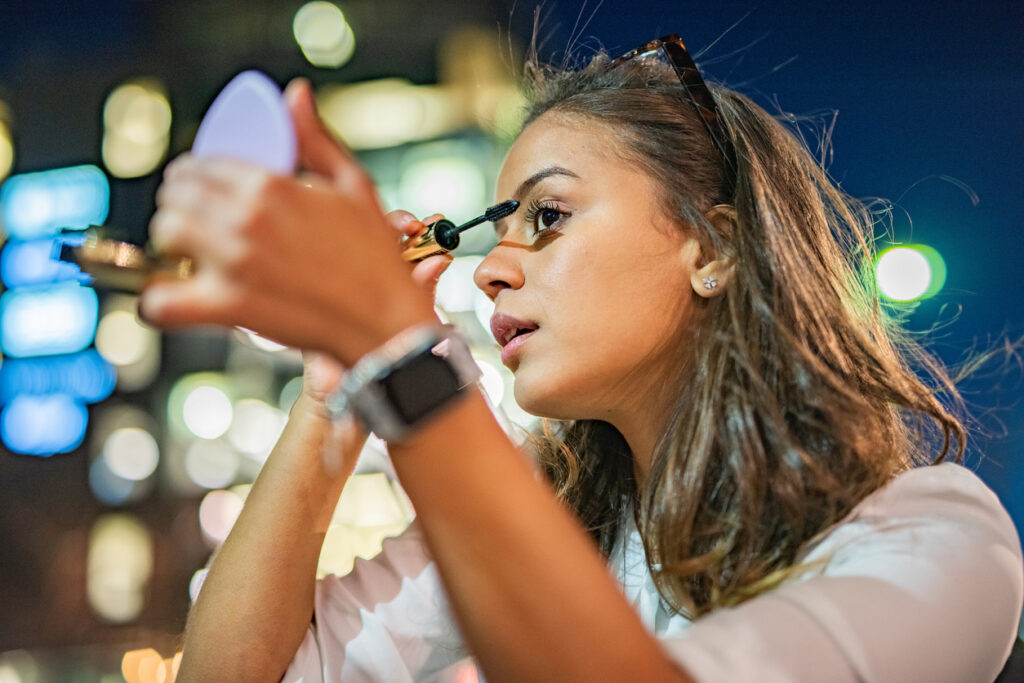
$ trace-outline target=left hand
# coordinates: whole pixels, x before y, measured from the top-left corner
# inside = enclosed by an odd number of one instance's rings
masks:
[[[414,324],[436,320],[429,295],[413,282],[408,265],[401,259],[398,237],[381,212],[371,179],[352,156],[331,138],[317,116],[310,87],[305,81],[292,81],[285,93],[295,124],[301,165],[316,176],[312,181],[273,174],[254,165],[223,158],[180,157],[169,165],[157,196],[157,210],[150,225],[150,239],[159,252],[191,257],[196,275],[187,281],[154,281],[143,291],[139,308],[147,320],[163,328],[208,323],[248,328],[276,341],[299,348],[326,351],[347,366],[400,331]]]

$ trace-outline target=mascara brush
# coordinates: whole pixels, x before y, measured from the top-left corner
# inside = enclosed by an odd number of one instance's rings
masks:
[[[516,211],[519,206],[519,201],[509,200],[487,208],[483,214],[460,225],[456,225],[451,220],[443,219],[429,225],[426,231],[420,235],[409,240],[412,244],[405,249],[402,254],[403,258],[410,262],[418,262],[432,255],[446,253],[458,247],[460,240],[459,233],[485,222],[492,222],[507,217]]]

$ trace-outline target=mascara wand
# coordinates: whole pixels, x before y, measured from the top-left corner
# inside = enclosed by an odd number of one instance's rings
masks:
[[[460,240],[459,233],[485,222],[492,222],[507,217],[517,210],[520,203],[514,200],[509,200],[487,208],[483,214],[460,225],[455,225],[451,220],[441,219],[431,224],[425,232],[415,239],[415,243],[403,251],[403,259],[412,262],[418,262],[432,255],[445,253],[458,247]]]

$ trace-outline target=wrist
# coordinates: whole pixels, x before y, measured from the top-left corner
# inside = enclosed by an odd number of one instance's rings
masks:
[[[353,334],[351,329],[341,330],[331,335],[333,343],[331,351],[333,356],[348,368],[354,367],[357,362],[367,354],[380,348],[387,342],[406,330],[419,325],[428,324],[439,324],[430,299],[417,290],[414,296],[401,296],[389,302],[382,302],[375,308],[374,317],[366,322],[360,334]]]
[[[430,322],[416,324],[401,331],[361,358],[346,374],[338,390],[327,396],[326,407],[334,420],[353,420],[389,443],[401,442],[421,428],[437,414],[466,394],[479,378],[480,371],[466,343],[450,325],[441,325],[435,318]]]

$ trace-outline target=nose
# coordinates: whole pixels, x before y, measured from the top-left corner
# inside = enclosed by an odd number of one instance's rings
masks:
[[[474,282],[493,302],[502,290],[509,289],[519,289],[524,284],[524,277],[522,265],[512,252],[516,251],[513,247],[500,243],[492,249],[474,271]]]

